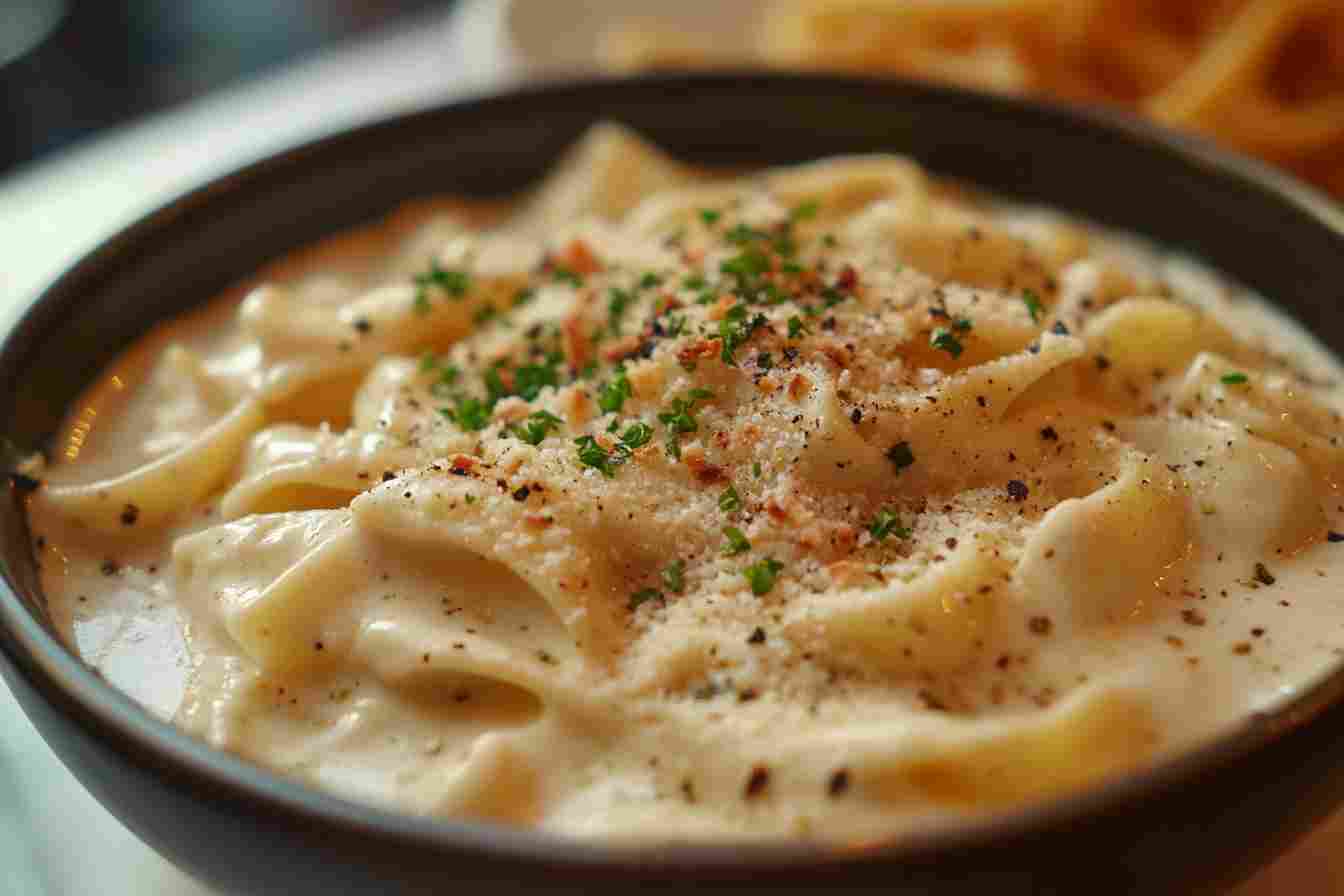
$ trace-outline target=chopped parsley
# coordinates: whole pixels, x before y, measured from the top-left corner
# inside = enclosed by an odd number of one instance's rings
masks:
[[[673,400],[669,411],[658,413],[658,419],[670,429],[678,433],[690,433],[698,430],[698,423],[693,415],[696,402],[714,397],[713,393],[707,389],[697,388],[688,391],[684,397]]]
[[[776,583],[779,572],[783,569],[783,564],[771,558],[767,557],[745,568],[742,573],[746,578],[754,595],[762,596],[771,591]]]
[[[661,575],[662,582],[669,591],[674,594],[680,594],[684,591],[685,585],[684,575],[685,565],[683,560],[677,559],[662,570]]]
[[[726,556],[734,556],[748,552],[751,548],[751,544],[739,528],[728,526],[723,528],[722,532],[727,542],[722,552]]]
[[[627,290],[618,288],[610,288],[609,293],[608,311],[610,331],[615,335],[619,335],[621,331],[621,323],[626,311],[635,299],[634,294]]]
[[[713,394],[709,389],[695,388],[687,392],[685,397],[674,399],[669,410],[658,413],[658,420],[668,428],[667,453],[671,457],[680,459],[680,448],[678,435],[698,431],[698,423],[694,415],[696,401],[712,398]]]
[[[789,219],[793,222],[801,222],[815,217],[820,209],[820,203],[814,199],[800,204],[791,211]]]
[[[556,282],[567,282],[575,288],[581,288],[584,283],[584,278],[577,272],[568,268],[562,267],[556,267],[551,274]]]
[[[646,272],[642,275],[637,288],[644,290],[655,288],[663,283],[663,278],[659,275],[653,272]]]
[[[1023,290],[1022,300],[1030,315],[1033,323],[1039,322],[1040,317],[1044,310],[1044,306],[1036,293],[1030,289]]]
[[[642,589],[633,593],[630,597],[628,606],[631,611],[635,610],[640,606],[650,601],[663,599],[662,593],[656,589],[651,587]]]
[[[719,221],[722,214],[720,211],[711,209],[703,209],[699,211],[699,216],[703,222],[707,227],[711,227]]]
[[[742,501],[734,485],[730,485],[727,489],[723,491],[719,498],[718,503],[720,510],[726,513],[732,513],[742,509]]]
[[[490,424],[491,412],[491,406],[477,397],[457,396],[455,407],[439,409],[441,414],[465,431],[480,431]]]
[[[756,247],[747,247],[740,253],[720,263],[720,271],[736,278],[740,289],[749,289],[753,287],[755,279],[770,269],[770,261],[765,252]]]
[[[703,276],[697,274],[686,276],[682,283],[682,288],[694,291],[704,289],[707,284]]]
[[[429,272],[415,275],[414,280],[416,288],[414,308],[417,313],[427,313],[429,309],[429,289],[435,287],[444,290],[452,299],[459,299],[469,290],[471,283],[470,276],[464,271],[441,268],[436,260],[431,260]]]
[[[1223,374],[1220,378],[1220,382],[1226,385],[1238,385],[1248,383],[1248,377],[1245,373],[1237,372],[1231,373]]]
[[[545,410],[534,411],[522,424],[514,424],[510,426],[510,432],[520,440],[534,446],[539,445],[546,437],[552,429],[563,424],[563,420],[557,416]]]
[[[964,347],[951,330],[944,328],[938,328],[933,331],[930,342],[933,347],[948,352],[953,358],[957,358],[964,352]]]
[[[915,458],[908,442],[902,441],[892,446],[886,453],[886,457],[895,467],[898,473],[910,466],[915,462]]]
[[[794,315],[789,317],[787,321],[788,335],[789,340],[796,339],[801,335],[808,333],[806,326],[799,316]]]
[[[828,309],[833,307],[846,300],[849,297],[837,287],[828,286],[821,289],[821,295],[824,307]]]
[[[631,424],[620,437],[621,442],[629,449],[638,448],[646,444],[653,438],[653,428],[641,420]]]
[[[597,401],[600,409],[606,413],[620,412],[626,399],[632,396],[632,389],[623,367],[616,367],[616,374],[612,380],[602,385],[598,390]]]
[[[874,519],[867,527],[875,541],[882,542],[889,534],[901,539],[908,539],[911,535],[911,530],[900,525],[900,517],[895,513],[885,508],[878,511]]]
[[[735,352],[737,348],[749,340],[755,331],[766,323],[765,315],[757,314],[748,320],[749,308],[744,304],[737,304],[728,310],[723,319],[719,321],[718,330],[722,343],[720,358],[725,364],[736,366]]]
[[[478,326],[482,325],[495,318],[498,312],[496,308],[493,304],[486,304],[477,309],[473,316],[473,322]]]
[[[557,367],[562,357],[554,353],[547,357],[544,363],[523,365],[516,368],[513,373],[513,392],[525,400],[532,401],[536,399],[544,387],[559,387],[559,372]]]
[[[536,291],[531,288],[522,288],[517,291],[514,296],[512,302],[513,307],[517,308],[528,304],[535,299]]]
[[[762,467],[759,461],[753,463],[752,468],[754,478],[760,478],[762,475]]]
[[[973,328],[973,323],[970,318],[962,317],[956,320],[953,324],[953,329],[957,332],[964,334],[970,332]]]
[[[609,479],[615,476],[615,467],[624,461],[624,455],[627,449],[619,448],[611,452],[604,448],[589,434],[575,439],[578,459],[582,465],[596,469]]]

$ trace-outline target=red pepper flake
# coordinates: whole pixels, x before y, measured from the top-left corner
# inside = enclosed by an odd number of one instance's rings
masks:
[[[744,789],[744,798],[753,799],[762,795],[768,789],[770,778],[770,772],[768,768],[759,765],[754,767],[748,779]]]
[[[845,265],[842,269],[836,282],[837,287],[846,291],[852,291],[858,286],[858,274],[852,265]]]
[[[576,273],[583,275],[588,275],[602,271],[602,265],[587,243],[582,240],[576,239],[570,242],[562,256],[565,266]]]
[[[700,483],[710,485],[725,481],[729,478],[723,468],[706,461],[701,451],[686,451],[683,455],[683,461]]]
[[[1021,502],[1026,500],[1029,494],[1029,490],[1026,484],[1019,480],[1011,480],[1006,484],[1006,489],[1009,499],[1017,502]]]
[[[678,350],[677,355],[678,360],[683,366],[692,365],[702,358],[712,358],[720,355],[722,345],[721,340],[716,338],[696,341],[684,346]]]
[[[476,459],[468,455],[458,454],[453,457],[451,463],[450,472],[454,475],[463,476],[467,475],[476,465]]]

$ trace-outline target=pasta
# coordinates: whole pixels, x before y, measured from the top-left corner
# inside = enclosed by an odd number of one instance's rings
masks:
[[[1256,299],[1193,262],[1049,210],[1018,207],[941,181],[898,156],[846,157],[730,178],[690,169],[618,126],[596,127],[538,191],[514,205],[417,204],[379,227],[286,260],[192,316],[163,325],[89,388],[46,458],[31,460],[30,522],[52,612],[74,647],[116,686],[210,744],[340,794],[418,813],[481,819],[603,839],[798,838],[852,842],[1048,798],[1157,761],[1290,698],[1338,663],[1342,448],[1336,363]]]
[[[1344,190],[1344,8],[1327,0],[1201,0],[1186,2],[1100,0],[785,0],[763,4],[753,45],[725,50],[647,23],[615,23],[603,37],[598,52],[601,63],[614,70],[740,65],[745,59],[780,67],[893,73],[1003,93],[1035,93],[1064,99],[1124,106],[1169,126],[1202,132],[1233,147],[1283,165],[1341,197]]]

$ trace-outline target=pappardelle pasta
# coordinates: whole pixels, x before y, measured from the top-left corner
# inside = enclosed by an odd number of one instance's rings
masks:
[[[1049,798],[1181,751],[1295,695],[1336,664],[1343,645],[1338,367],[1323,350],[1253,296],[1195,263],[1055,211],[1007,204],[893,156],[842,157],[730,179],[685,167],[618,126],[596,127],[536,192],[509,207],[451,202],[409,207],[378,227],[299,254],[195,314],[162,326],[115,363],[73,408],[49,455],[31,462],[30,521],[51,611],[75,648],[113,684],[208,743],[340,794],[418,813],[491,820],[610,840],[788,837],[851,842]]]

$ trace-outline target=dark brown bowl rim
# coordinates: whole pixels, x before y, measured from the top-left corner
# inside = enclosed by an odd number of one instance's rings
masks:
[[[308,823],[395,840],[415,849],[486,852],[516,861],[610,870],[741,871],[861,865],[868,861],[928,860],[1075,824],[1119,807],[1139,805],[1226,767],[1308,723],[1344,695],[1344,666],[1329,672],[1290,703],[1272,713],[1255,715],[1211,742],[1150,767],[1054,800],[921,829],[895,838],[840,847],[792,841],[652,844],[603,844],[489,823],[411,816],[332,796],[210,747],[153,716],[91,671],[22,605],[13,572],[6,563],[0,593],[0,635],[9,634],[15,655],[0,654],[52,701],[138,757]],[[5,335],[0,358],[23,353],[22,340],[43,305],[77,281],[88,280],[129,248],[153,244],[154,236],[183,216],[286,165],[380,131],[392,132],[405,122],[447,114],[466,117],[496,115],[514,105],[553,97],[621,91],[645,92],[710,90],[745,81],[762,90],[785,91],[804,84],[844,92],[887,94],[896,102],[915,93],[934,100],[968,95],[956,88],[893,79],[749,72],[716,72],[690,75],[653,75],[614,79],[589,79],[519,88],[394,115],[328,135],[270,155],[192,189],[123,228],[74,263],[32,298]],[[1203,141],[1115,112],[1015,97],[991,99],[1017,115],[1053,116],[1109,138],[1141,144],[1146,151],[1165,154],[1192,168],[1211,171],[1254,189],[1261,201],[1287,203],[1344,242],[1344,212],[1332,200],[1286,174]]]

